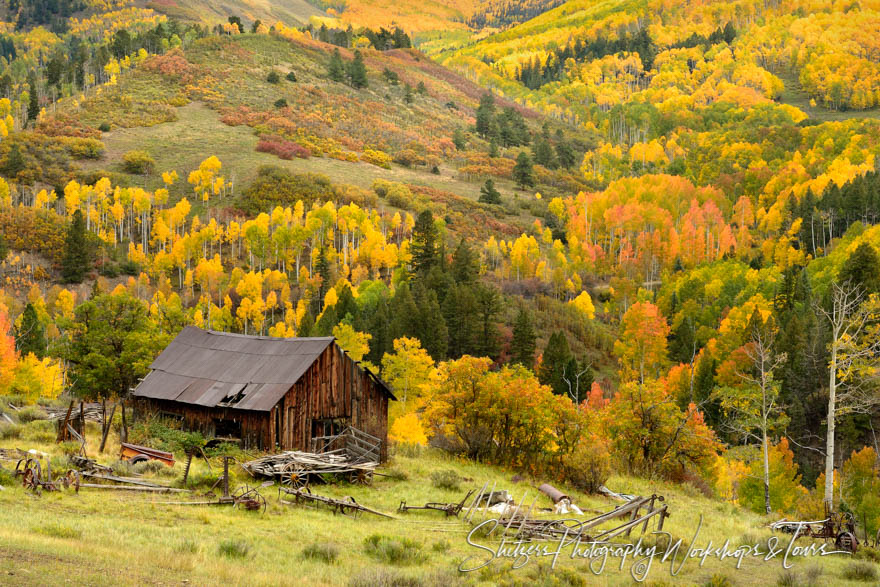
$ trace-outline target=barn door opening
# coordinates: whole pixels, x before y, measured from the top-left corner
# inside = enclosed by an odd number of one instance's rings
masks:
[[[226,419],[218,419],[214,418],[214,424],[215,436],[219,438],[241,439],[241,423],[234,420]]]

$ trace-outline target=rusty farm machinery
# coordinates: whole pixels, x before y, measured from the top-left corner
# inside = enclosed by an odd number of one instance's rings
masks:
[[[829,541],[833,540],[836,547],[854,554],[860,545],[856,537],[855,520],[851,514],[847,513],[834,512],[824,520],[808,521],[791,521],[783,519],[769,525],[772,530],[792,534],[797,538],[804,537]],[[880,539],[880,531],[877,538]]]

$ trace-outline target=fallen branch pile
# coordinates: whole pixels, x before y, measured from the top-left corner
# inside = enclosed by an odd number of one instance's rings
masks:
[[[73,421],[80,419],[81,412],[84,419],[90,421],[103,423],[103,409],[101,403],[85,403],[80,411],[80,406],[75,404],[73,409],[70,410],[69,420]],[[63,407],[47,407],[45,410],[50,421],[63,420],[67,415],[69,408]]]
[[[274,478],[295,488],[303,487],[316,480],[328,483],[333,481],[333,476],[347,476],[350,481],[369,485],[378,462],[368,462],[356,463],[350,460],[343,451],[334,451],[321,454],[296,451],[288,451],[246,462],[241,465],[250,475]]]

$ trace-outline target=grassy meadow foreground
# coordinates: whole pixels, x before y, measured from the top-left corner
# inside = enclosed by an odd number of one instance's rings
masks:
[[[567,548],[553,570],[549,560],[533,560],[515,571],[510,560],[496,561],[486,568],[466,575],[455,570],[469,556],[485,557],[487,553],[466,545],[470,525],[437,512],[395,513],[401,499],[413,506],[428,501],[458,502],[470,487],[477,490],[487,481],[509,491],[518,502],[527,492],[526,503],[531,503],[543,479],[522,478],[505,469],[475,464],[427,448],[415,452],[399,451],[379,471],[371,487],[346,484],[312,487],[314,492],[338,498],[351,495],[362,505],[395,515],[393,520],[365,514],[357,518],[333,514],[330,510],[280,504],[276,486],[261,489],[269,504],[265,515],[227,507],[166,505],[162,502],[200,500],[221,471],[216,457],[210,472],[204,461],[195,460],[191,474],[194,494],[145,495],[134,492],[88,489],[45,492],[39,498],[25,491],[10,473],[15,461],[2,461],[0,501],[0,583],[23,585],[71,583],[92,585],[173,584],[448,585],[452,584],[631,585],[631,561],[610,559],[600,577],[593,576],[584,560],[572,560]],[[663,494],[671,512],[664,529],[687,548],[703,516],[703,526],[695,544],[764,544],[772,534],[764,528],[768,520],[729,504],[707,499],[694,487],[613,475],[607,485],[618,491],[642,495]],[[656,559],[645,584],[754,585],[863,584],[854,570],[874,563],[837,555],[817,559],[797,559],[791,571],[783,571],[781,559],[746,558],[738,571],[735,558],[721,562],[710,558],[701,569],[697,559],[689,561],[675,577],[670,576],[670,563]],[[55,472],[65,468],[64,445],[54,445],[54,426],[43,419],[22,424],[0,426],[0,448],[34,449],[49,453]],[[118,440],[113,431],[104,454],[98,454],[99,426],[87,424],[87,453],[102,463],[121,467],[119,475],[142,471],[144,478],[180,487],[185,459],[179,453],[174,470],[152,464],[132,467],[117,462]],[[611,509],[618,503],[608,498],[569,491],[587,518]],[[236,467],[230,487],[259,484]],[[475,541],[495,549],[499,540],[475,537]],[[873,558],[874,550],[863,549],[856,559]],[[551,506],[549,499],[541,495],[535,508]],[[450,470],[458,477],[458,488],[448,481]],[[491,516],[478,513],[472,523]]]

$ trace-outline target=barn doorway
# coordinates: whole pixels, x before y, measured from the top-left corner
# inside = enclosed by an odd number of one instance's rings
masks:
[[[234,420],[226,419],[214,419],[214,429],[216,437],[240,439],[241,437],[241,423]]]

